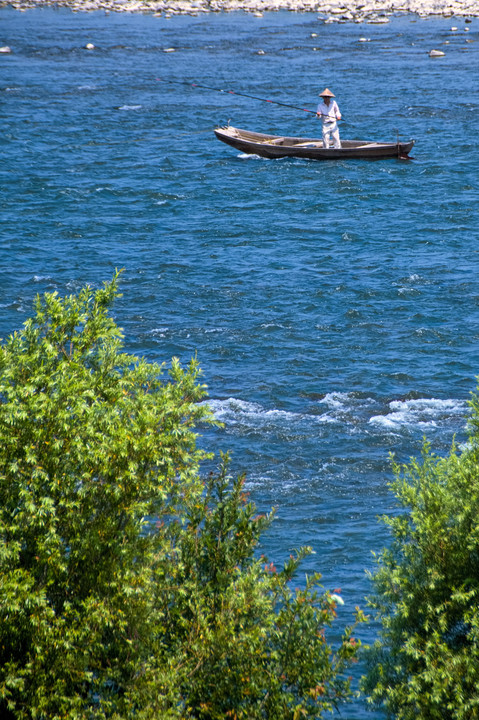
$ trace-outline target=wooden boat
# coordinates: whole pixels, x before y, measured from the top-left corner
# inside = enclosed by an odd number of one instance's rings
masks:
[[[380,142],[349,140],[341,140],[341,148],[324,148],[322,139],[299,137],[278,136],[244,130],[229,125],[214,130],[216,137],[223,142],[246,154],[253,154],[266,158],[294,157],[320,160],[349,158],[368,159],[395,157],[402,159],[409,159],[408,154],[414,144],[414,139],[407,142]]]

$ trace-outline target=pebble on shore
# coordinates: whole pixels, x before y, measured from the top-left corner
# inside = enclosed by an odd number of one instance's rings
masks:
[[[297,12],[314,12],[319,14],[319,19],[326,23],[341,22],[350,22],[387,23],[390,15],[410,13],[417,14],[422,17],[433,15],[464,17],[468,23],[472,17],[479,17],[479,0],[42,0],[42,6],[68,7],[72,10],[85,12],[102,10],[106,13],[112,12],[151,13],[158,16],[169,16],[177,14],[199,15],[199,13],[245,11],[261,17],[264,12],[286,10]],[[22,11],[38,7],[38,0],[0,0],[0,7],[8,6]]]

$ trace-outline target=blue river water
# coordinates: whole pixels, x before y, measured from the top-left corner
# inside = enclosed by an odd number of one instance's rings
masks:
[[[115,268],[123,268],[122,297],[113,309],[128,351],[161,362],[177,355],[185,363],[197,352],[213,407],[224,428],[204,434],[201,442],[213,450],[231,450],[233,471],[246,473],[248,490],[261,511],[277,507],[277,518],[265,541],[265,551],[277,563],[299,545],[311,545],[315,552],[305,563],[305,572],[320,571],[326,588],[340,588],[345,602],[340,621],[348,622],[371,588],[364,571],[373,567],[372,553],[388,543],[387,533],[376,517],[392,510],[390,452],[401,462],[419,453],[425,436],[440,455],[447,452],[454,435],[464,441],[469,398],[479,372],[479,251],[478,247],[479,19],[394,17],[388,25],[322,24],[315,14],[274,13],[260,18],[240,13],[166,18],[130,14],[78,13],[49,9],[22,12],[0,10],[0,43],[13,51],[0,56],[0,338],[19,328],[31,313],[35,294],[55,290],[64,295],[111,278]],[[341,137],[379,140],[416,139],[412,160],[350,161],[266,160],[242,154],[216,141],[212,128],[227,123],[260,131],[292,135],[321,135],[315,115],[218,90],[230,90],[314,110],[325,85],[334,91],[344,118]],[[358,701],[342,716],[350,719],[381,718]],[[369,642],[376,632],[374,623],[362,633]],[[428,57],[432,48],[444,50],[443,58]]]

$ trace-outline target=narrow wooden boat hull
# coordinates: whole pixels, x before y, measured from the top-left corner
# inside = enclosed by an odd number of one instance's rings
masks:
[[[340,149],[330,148],[324,148],[321,139],[313,138],[278,136],[244,130],[230,126],[214,129],[216,137],[223,142],[246,154],[253,154],[270,159],[286,157],[292,157],[321,160],[350,158],[354,159],[373,159],[393,157],[408,158],[408,154],[414,145],[414,141],[390,143],[381,143],[369,141],[342,140]]]

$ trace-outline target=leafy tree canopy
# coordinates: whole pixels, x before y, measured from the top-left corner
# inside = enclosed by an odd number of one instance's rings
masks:
[[[55,292],[36,299],[34,316],[0,347],[0,717],[25,720],[99,718],[147,720],[240,718],[282,720],[318,717],[351,694],[346,670],[360,647],[349,626],[334,652],[326,640],[325,629],[333,621],[338,597],[318,591],[319,576],[307,579],[304,590],[291,591],[290,583],[307,549],[291,557],[280,572],[257,553],[258,543],[273,517],[259,516],[243,492],[243,478],[233,481],[227,474],[228,458],[224,456],[219,473],[202,481],[199,468],[206,455],[196,445],[197,427],[215,420],[202,400],[206,392],[196,359],[185,369],[173,358],[170,369],[124,353],[121,333],[108,311],[119,292],[117,275],[96,292],[88,287],[62,300]]]
[[[426,442],[421,460],[394,466],[395,476],[392,489],[403,509],[393,516],[382,518],[392,531],[392,546],[381,553],[377,560],[377,569],[373,576],[374,591],[369,603],[376,611],[382,627],[381,636],[370,657],[371,667],[365,685],[372,702],[382,704],[392,716],[400,720],[473,720],[479,718],[479,436],[479,400],[477,394],[473,396],[469,443],[460,453],[454,445],[446,458],[436,457]]]

